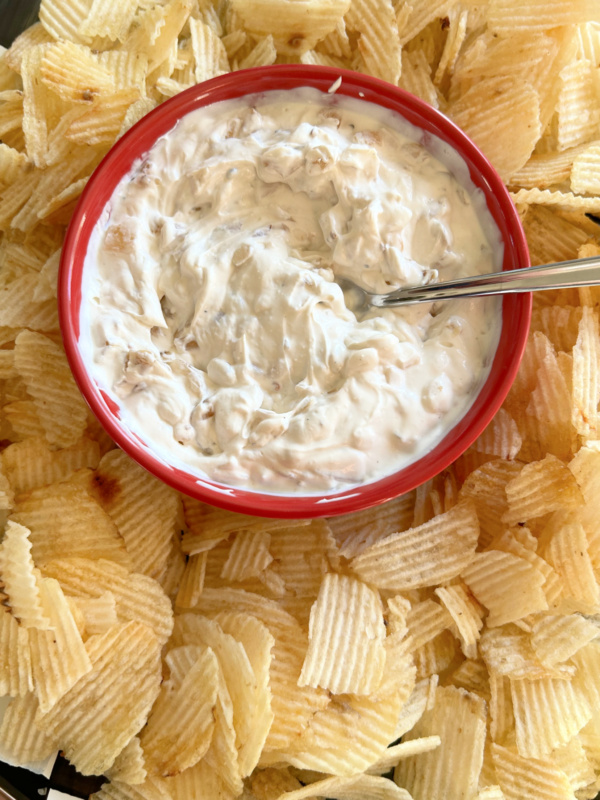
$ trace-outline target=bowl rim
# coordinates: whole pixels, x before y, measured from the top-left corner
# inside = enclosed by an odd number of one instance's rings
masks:
[[[502,296],[502,329],[490,372],[467,412],[434,447],[406,467],[380,479],[343,490],[313,494],[272,493],[222,484],[171,466],[150,451],[137,434],[122,426],[115,417],[119,407],[93,381],[78,347],[83,264],[90,234],[119,181],[159,138],[174,127],[179,118],[194,110],[224,100],[271,91],[313,87],[324,93],[341,77],[337,93],[389,108],[424,131],[423,142],[431,133],[454,148],[467,164],[472,182],[484,192],[488,208],[500,230],[504,244],[503,270],[530,266],[527,244],[516,208],[498,173],[475,144],[447,117],[407,91],[371,76],[349,70],[310,65],[279,65],[236,71],[200,83],[163,102],[129,129],[112,147],[91,176],[79,200],[67,230],[61,256],[58,285],[59,320],[65,351],[73,376],[89,407],[116,444],[145,469],[178,491],[227,510],[266,517],[293,518],[335,516],[373,507],[414,489],[444,470],[473,443],[497,413],[515,378],[526,345],[532,309],[532,293]]]

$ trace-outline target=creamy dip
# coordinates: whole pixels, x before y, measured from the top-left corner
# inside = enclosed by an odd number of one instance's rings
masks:
[[[285,94],[273,92],[202,108],[186,116],[144,156],[118,186],[91,236],[84,272],[80,346],[97,384],[119,403],[122,421],[165,461],[221,483],[275,493],[336,491],[380,478],[409,464],[435,445],[467,411],[488,372],[501,329],[498,300],[479,298],[385,310],[373,309],[357,320],[334,278],[344,276],[375,292],[492,271],[502,265],[500,236],[460,157],[437,139],[428,137],[428,151],[421,143],[423,132],[375,105],[308,89]]]

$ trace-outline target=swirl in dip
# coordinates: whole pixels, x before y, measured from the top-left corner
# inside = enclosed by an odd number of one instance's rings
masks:
[[[335,276],[345,276],[374,292],[501,269],[503,244],[480,191],[471,184],[465,163],[447,146],[429,135],[425,150],[422,131],[382,108],[360,101],[305,89],[217,103],[188,114],[144,156],[118,186],[94,230],[86,257],[81,308],[81,347],[96,383],[118,402],[123,422],[167,462],[205,478],[261,491],[309,493],[343,489],[380,478],[406,466],[436,444],[466,412],[488,374],[500,332],[499,300],[484,298],[370,311],[359,318],[348,308]]]

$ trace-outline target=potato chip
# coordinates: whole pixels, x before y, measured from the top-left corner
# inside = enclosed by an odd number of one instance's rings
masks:
[[[271,537],[269,533],[258,530],[238,533],[230,549],[229,554],[221,573],[221,577],[225,580],[230,581],[242,580],[259,576],[269,565],[274,560],[269,551]]]
[[[105,775],[112,781],[118,781],[133,785],[137,785],[142,784],[146,780],[147,774],[145,767],[145,760],[139,737],[134,736],[117,757],[112,765]]]
[[[165,643],[171,634],[173,626],[173,614],[170,601],[158,583],[149,577],[135,573],[129,573],[126,568],[114,562],[101,559],[95,561],[78,557],[58,559],[43,566],[44,575],[58,579],[65,593],[77,597],[98,598],[109,590],[114,596],[119,621],[140,621],[153,630],[161,645]]]
[[[361,55],[364,67],[363,71],[397,85],[402,69],[400,43],[397,28],[395,24],[395,13],[391,0],[380,2],[373,0],[352,0],[345,18],[346,25],[349,30],[358,33],[357,49]]]
[[[87,408],[76,386],[61,348],[44,335],[29,331],[23,331],[17,337],[15,344],[15,365],[26,383],[28,392],[34,399],[40,420],[45,429],[48,441],[60,447],[67,447],[75,443],[83,434],[87,418]]]
[[[190,19],[189,24],[193,54],[195,63],[194,68],[194,75],[196,84],[223,73],[229,71],[228,57],[223,44],[221,40],[211,27],[201,20]]]
[[[388,780],[377,776],[369,775],[359,775],[346,778],[340,778],[332,777],[317,781],[311,785],[282,794],[278,800],[305,800],[316,797],[315,793],[318,792],[320,797],[326,795],[333,800],[411,800],[410,795],[406,791],[395,785]]]
[[[535,622],[532,628],[532,645],[538,657],[542,663],[552,665],[568,660],[582,647],[599,635],[599,629],[594,623],[577,614],[569,615],[551,615],[543,616]]]
[[[37,410],[33,401],[23,400],[7,404],[3,409],[6,418],[9,423],[14,434],[12,441],[20,441],[30,439],[44,439],[45,432],[37,414]]]
[[[571,189],[577,194],[598,194],[600,187],[600,143],[594,143],[584,148],[580,147],[573,160],[570,176]]]
[[[497,744],[492,744],[492,755],[497,777],[504,796],[508,800],[522,800],[522,798],[543,798],[543,800],[569,800],[573,798],[573,793],[567,777],[561,769],[549,759],[537,759],[525,758],[508,748]]]
[[[470,136],[492,162],[500,175],[507,179],[521,168],[528,160],[540,135],[539,102],[537,93],[527,81],[521,79],[492,78],[476,83],[457,101],[449,107],[448,112],[454,122]],[[502,144],[510,125],[512,146],[507,150]],[[492,105],[487,101],[491,97],[495,97]]]
[[[545,578],[543,574],[525,559],[497,550],[491,550],[476,554],[472,562],[462,573],[462,578],[476,598],[489,612],[486,622],[490,628],[519,620],[531,613],[547,609],[547,601],[542,588]]]
[[[352,568],[360,578],[379,587],[399,591],[445,581],[457,576],[472,559],[477,541],[479,527],[473,504],[467,500],[446,513],[422,525],[403,532],[395,533],[372,545],[353,559],[351,563]]]
[[[93,0],[88,14],[77,29],[80,36],[92,38],[96,36],[106,37],[112,40],[124,41],[139,4],[138,0],[98,0]]]
[[[470,593],[461,584],[437,588],[434,592],[447,610],[456,626],[461,642],[464,651],[474,646],[479,638],[479,632],[483,625],[483,610]]]
[[[128,108],[139,99],[140,94],[137,88],[133,87],[115,91],[114,93],[93,100],[89,108],[71,123],[65,134],[66,138],[75,144],[92,146],[113,143],[120,131]]]
[[[47,145],[48,130],[43,91],[43,87],[39,79],[41,64],[45,50],[49,46],[45,44],[40,44],[27,49],[23,54],[21,62],[21,69],[23,85],[23,131],[28,158],[38,167],[43,166],[45,152]],[[30,175],[35,180],[37,176]]]
[[[600,119],[600,104],[597,96],[594,71],[596,65],[584,59],[577,59],[566,65],[560,73],[561,86],[557,105],[558,127],[557,135],[558,139],[558,150],[562,150],[585,143],[597,135],[597,130]]]
[[[150,776],[141,785],[131,785],[117,780],[113,780],[109,783],[104,783],[99,791],[90,796],[97,800],[167,800],[171,797],[165,785],[165,780]],[[178,800],[184,800],[178,795],[176,795],[174,788],[173,791]],[[195,796],[192,794],[186,794],[184,797]],[[202,782],[206,787],[206,781]],[[191,772],[193,769],[186,772]]]
[[[440,737],[434,735],[411,740],[394,745],[387,748],[384,755],[371,767],[367,770],[368,774],[383,774],[396,766],[400,760],[416,755],[433,750],[440,746],[441,742]]]
[[[44,49],[40,67],[40,76],[43,83],[63,99],[81,103],[90,103],[98,94],[107,94],[114,90],[114,84],[111,76],[107,69],[100,64],[95,56],[88,48],[64,40],[51,45]]]
[[[238,797],[243,789],[243,784],[238,763],[238,752],[236,748],[236,731],[234,725],[234,708],[230,693],[221,670],[219,676],[216,704],[213,713],[215,720],[215,727],[210,745],[205,757],[206,763],[210,765],[218,775],[232,797]]]
[[[516,30],[525,29],[529,32],[553,27],[559,25],[572,25],[592,20],[600,21],[600,16],[598,9],[593,0],[579,0],[575,3],[568,0],[551,0],[547,2],[535,0],[525,3],[520,0],[494,0],[491,5],[489,23],[494,32],[507,34]]]
[[[66,757],[81,774],[101,774],[113,764],[117,756],[143,725],[158,693],[160,682],[160,645],[151,629],[141,623],[133,622],[112,627],[106,634],[90,638],[86,645],[92,668],[53,707],[48,713],[38,715],[36,722],[49,736],[58,738]]]
[[[596,213],[600,211],[600,202],[597,197],[587,197],[576,195],[569,191],[551,190],[540,190],[536,188],[530,189],[520,189],[515,192],[511,192],[511,197],[515,205],[532,204],[561,207],[568,209],[581,209],[588,213]]]
[[[530,520],[561,508],[574,508],[582,502],[582,496],[576,483],[563,463],[553,455],[548,455],[544,460],[527,464],[515,478],[506,485],[506,491],[509,507],[502,520],[509,525]]]
[[[569,179],[575,164],[580,155],[585,152],[585,144],[559,152],[553,152],[539,154],[535,153],[523,167],[510,178],[510,183],[513,187],[546,189],[556,184],[563,183]],[[577,194],[582,194],[586,192],[575,187],[571,179],[571,188]]]
[[[471,473],[466,479],[460,490],[459,497],[463,499],[469,499],[474,503],[481,528],[480,537],[480,542],[483,547],[489,545],[495,536],[503,532],[506,526],[501,520],[508,507],[508,502],[506,496],[506,485],[520,473],[523,465],[517,462],[494,460],[483,465]]]
[[[355,775],[373,765],[384,753],[388,744],[392,741],[399,713],[410,692],[411,686],[407,683],[404,691],[390,690],[367,697],[348,695],[334,697],[328,707],[315,713],[300,737],[293,740],[292,747],[285,751],[285,760],[298,767],[343,776]]]
[[[489,730],[491,738],[496,743],[505,744],[514,731],[514,717],[509,678],[491,671],[489,675],[490,696],[489,701]]]
[[[425,713],[403,740],[408,741],[425,736],[440,735],[441,743],[439,748],[401,760],[395,770],[394,779],[397,784],[405,788],[415,797],[426,797],[432,800],[446,800],[474,795],[483,759],[486,723],[485,702],[480,698],[461,689],[446,687],[437,689],[433,708]]]
[[[2,695],[19,696],[23,697],[29,692],[33,692],[33,680],[32,676],[28,629],[20,625],[17,620],[4,605],[0,605],[0,691]]]
[[[578,610],[584,613],[597,613],[600,601],[600,589],[595,577],[593,567],[587,547],[587,537],[581,524],[577,522],[565,522],[554,530],[543,551],[543,556],[554,568],[560,577],[562,582],[561,597],[568,598],[574,610]]]
[[[45,713],[52,709],[58,700],[83,676],[91,670],[92,666],[69,605],[58,582],[50,578],[44,578],[39,582],[40,597],[45,615],[50,621],[49,629],[30,628],[29,641],[35,693],[38,697],[40,712]]]
[[[145,756],[147,769],[163,777],[176,774],[198,762],[209,748],[215,727],[214,711],[217,699],[219,668],[217,658],[212,650],[207,647],[178,687],[174,687],[167,682],[162,688],[149,716],[148,722],[141,735],[141,741]]]
[[[300,781],[289,772],[289,768],[282,769],[268,768],[263,770],[255,772],[250,781],[250,786],[253,796],[258,800],[273,800],[280,797],[285,792],[303,787]]]
[[[189,556],[182,575],[175,603],[178,608],[183,609],[193,608],[197,604],[204,587],[204,581],[206,569],[207,553],[206,552],[195,555]]]
[[[555,261],[568,260],[577,257],[578,248],[587,240],[588,236],[585,231],[558,216],[553,209],[537,205],[539,206],[529,206],[523,220],[523,224],[527,238],[532,265],[534,266]]]
[[[418,649],[437,636],[444,630],[450,627],[452,623],[452,618],[446,608],[433,600],[429,599],[413,605],[408,612],[406,621],[411,642],[409,648],[411,652]]]
[[[541,758],[548,755],[554,748],[567,744],[571,739],[591,718],[592,710],[586,698],[569,680],[543,678],[538,680],[522,679],[511,679],[511,692],[515,722],[517,748],[520,755],[529,758]]]
[[[308,50],[312,49],[317,42],[334,29],[336,25],[346,12],[350,4],[349,0],[322,0],[318,3],[313,0],[299,0],[285,9],[272,0],[233,0],[233,9],[242,19],[247,30],[254,35],[265,36],[272,34],[278,53],[285,55],[299,55]]]
[[[3,143],[0,143],[0,189],[3,189],[14,184],[18,181],[23,178],[29,165],[29,162],[26,155],[11,147]]]
[[[113,521],[83,488],[64,483],[38,488],[26,495],[21,495],[13,508],[11,519],[29,528],[33,559],[41,566],[67,552],[71,556],[79,556],[85,558],[105,558],[129,567],[131,562],[124,543]]]
[[[42,603],[38,579],[39,573],[35,567],[31,551],[32,547],[29,530],[22,525],[8,521],[0,547],[0,574],[3,590],[13,614],[24,628],[33,628],[48,629],[51,623]]]
[[[0,724],[0,748],[14,761],[21,764],[43,761],[56,751],[58,742],[38,729],[34,722],[39,706],[37,698],[32,692],[21,697],[16,697],[10,702],[5,711]]]
[[[525,633],[513,625],[507,625],[500,628],[486,629],[482,632],[479,644],[479,650],[488,667],[488,671],[502,675],[509,676],[516,679],[523,678],[535,679],[548,677],[563,678],[570,678],[574,675],[573,666],[561,665],[556,665],[552,667],[543,665],[533,649],[529,633]]]
[[[179,517],[180,507],[178,494],[136,464],[121,450],[113,450],[106,454],[100,462],[92,483],[92,489],[95,496],[115,522],[131,556],[136,570],[152,576],[157,575],[164,567],[171,548],[172,537],[180,527]]]
[[[233,705],[233,723],[240,770],[243,777],[249,774],[257,762],[268,731],[268,726],[260,725],[260,719],[265,714],[264,697],[264,689],[259,688],[256,676],[243,645],[232,636],[223,632],[218,623],[195,614],[186,614],[176,618],[174,633],[174,640],[202,644],[212,649],[216,654],[225,683]]]
[[[390,534],[405,530],[411,526],[413,514],[415,496],[415,492],[410,492],[373,509],[369,509],[352,514],[329,518],[328,523],[330,528],[339,545],[339,555],[347,558],[352,558],[372,544]]]
[[[95,468],[99,461],[99,449],[97,443],[83,437],[76,444],[64,449],[51,451],[46,441],[38,439],[29,439],[11,445],[4,450],[1,457],[3,469],[7,476],[14,491],[18,493],[24,492],[66,479],[76,471],[85,467]]]
[[[336,694],[351,693],[360,695],[369,694],[376,690],[381,682],[385,662],[383,610],[379,596],[365,584],[350,577],[331,573],[324,577],[317,600],[311,611],[309,631],[309,643],[299,682],[300,686],[322,687]]]
[[[88,598],[84,597],[76,598],[69,598],[71,609],[73,608],[73,604],[77,607],[82,615],[85,632],[87,636],[105,633],[114,625],[118,622],[115,598],[111,592],[108,591],[98,597],[94,598]]]

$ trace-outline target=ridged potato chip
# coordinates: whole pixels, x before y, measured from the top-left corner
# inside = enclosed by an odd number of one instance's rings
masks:
[[[203,652],[178,687],[167,682],[163,686],[140,738],[146,761],[146,768],[153,773],[163,777],[175,775],[198,762],[208,751],[215,728],[215,710],[219,681],[219,667],[216,655],[209,647]]]
[[[130,573],[127,569],[116,563],[102,559],[96,561],[78,557],[55,560],[44,565],[43,571],[46,576],[57,578],[66,594],[78,597],[98,598],[108,591],[112,593],[116,602],[117,615],[120,621],[140,621],[153,630],[161,645],[165,643],[171,634],[173,626],[173,613],[170,601],[158,583],[149,577],[136,573]]]
[[[93,494],[114,521],[124,541],[136,571],[155,577],[164,567],[170,551],[173,536],[179,529],[180,500],[175,492],[136,464],[122,450],[113,450],[103,456],[91,484]]]
[[[44,612],[50,622],[50,628],[41,629],[34,627],[29,630],[29,643],[34,687],[34,691],[39,701],[39,709],[41,714],[49,713],[56,704],[80,679],[91,671],[92,665],[69,605],[58,581],[50,578],[42,578],[39,584],[40,598]]]
[[[358,695],[367,695],[376,691],[382,680],[386,657],[384,642],[386,635],[381,601],[377,593],[365,584],[351,577],[329,573],[325,577],[310,616],[308,647],[299,681],[300,686],[322,687],[335,694],[351,693]]]
[[[29,393],[34,401],[48,441],[60,447],[70,447],[84,434],[87,418],[87,408],[71,375],[66,359],[60,347],[47,337],[31,331],[22,331],[15,341],[15,363],[18,371],[25,381]]]
[[[429,522],[406,531],[393,534],[375,543],[354,558],[351,563],[352,569],[360,578],[379,587],[399,591],[444,581],[457,576],[472,559],[477,541],[479,526],[473,505],[468,500]]]
[[[112,627],[107,633],[89,639],[86,646],[92,667],[46,714],[38,714],[36,724],[49,736],[57,739],[70,762],[83,774],[101,774],[112,766],[117,756],[144,724],[158,694],[160,683],[160,644],[151,629],[138,621]]]
[[[20,697],[14,698],[5,710],[0,726],[0,749],[17,763],[26,764],[46,760],[57,748],[57,740],[48,736],[36,727],[35,720],[39,707],[38,699],[32,692]]]
[[[29,529],[13,521],[7,523],[3,538],[0,544],[0,577],[4,594],[14,616],[24,628],[50,629],[51,623],[41,599],[39,580],[39,572],[35,567],[31,552],[32,546]]]
[[[407,789],[413,797],[426,797],[430,800],[449,800],[472,796],[475,792],[482,763],[486,724],[485,704],[482,699],[461,689],[448,687],[437,689],[433,708],[425,713],[404,740],[407,741],[424,736],[439,735],[441,740],[439,748],[401,760],[395,770],[394,779],[397,784]]]

